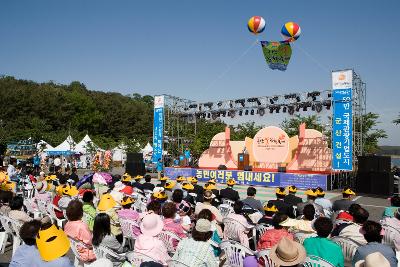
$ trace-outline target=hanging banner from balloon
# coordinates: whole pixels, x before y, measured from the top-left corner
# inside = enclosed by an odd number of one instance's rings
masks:
[[[291,57],[292,51],[290,44],[290,43],[286,42],[274,41],[260,41],[265,59],[270,69],[284,71],[286,70],[289,63]]]

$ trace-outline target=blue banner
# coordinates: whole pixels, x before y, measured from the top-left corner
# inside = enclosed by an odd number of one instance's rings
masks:
[[[326,190],[327,188],[327,175],[317,174],[301,174],[285,173],[265,172],[230,170],[209,170],[203,169],[181,168],[175,168],[167,167],[165,170],[165,175],[171,179],[176,179],[176,177],[181,176],[187,177],[194,176],[201,182],[205,182],[211,179],[216,179],[217,183],[225,184],[228,179],[233,178],[237,184],[260,186],[267,186],[274,187],[294,185],[301,189],[320,187]]]
[[[333,89],[333,104],[332,139],[332,146],[333,150],[332,155],[332,169],[337,170],[342,170],[351,171],[353,168],[353,161],[352,156],[353,146],[352,141],[353,137],[352,108],[352,88],[348,88],[344,89]]]
[[[154,112],[153,133],[153,152],[152,159],[153,163],[157,163],[161,158],[162,160],[163,152],[163,143],[164,121],[164,97],[162,96],[156,96],[154,102],[155,100]]]

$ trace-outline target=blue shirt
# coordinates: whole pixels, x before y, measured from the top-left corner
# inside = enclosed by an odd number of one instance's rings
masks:
[[[40,256],[39,252],[35,245],[31,246],[24,244],[19,246],[12,258],[9,267],[27,267],[25,266],[34,267],[75,267],[71,262],[68,257],[64,256],[50,262],[43,261]]]
[[[358,248],[353,258],[352,265],[354,266],[356,262],[360,261],[361,260],[365,260],[365,257],[370,254],[376,252],[380,252],[389,262],[391,267],[397,267],[398,260],[397,260],[395,252],[392,248],[383,244],[375,242],[371,242],[366,245],[358,247]]]

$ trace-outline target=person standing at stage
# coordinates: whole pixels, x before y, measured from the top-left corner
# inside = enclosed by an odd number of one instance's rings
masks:
[[[298,206],[296,205],[303,202],[302,198],[298,197],[295,195],[297,192],[297,187],[293,185],[292,185],[288,187],[288,195],[285,196],[284,201],[287,204],[293,206]]]
[[[243,203],[253,209],[258,211],[262,214],[264,214],[264,208],[260,200],[255,199],[255,196],[257,192],[255,188],[251,186],[247,188],[247,198],[242,201]]]
[[[268,203],[270,203],[276,207],[280,213],[283,213],[291,217],[294,217],[293,212],[293,207],[290,205],[284,202],[284,199],[286,195],[286,192],[284,187],[278,187],[276,190],[276,195],[277,199],[268,201]]]
[[[313,205],[315,209],[315,213],[316,217],[318,217],[325,214],[324,213],[323,207],[315,203],[315,201],[317,197],[317,190],[315,189],[308,189],[305,193],[307,197],[307,201],[303,203],[299,203],[297,206],[297,214],[295,215],[299,216],[303,215],[303,211],[304,207],[308,204],[312,204]]]
[[[163,172],[163,163],[161,158],[159,158],[157,163],[156,166],[156,170],[158,174],[158,179],[162,178],[161,177],[161,173]]]
[[[236,183],[234,179],[232,179],[232,178],[227,181],[227,187],[224,189],[220,190],[219,195],[219,197],[221,201],[224,199],[228,199],[236,202],[237,201],[240,199],[239,194],[236,190],[232,189],[235,184]]]

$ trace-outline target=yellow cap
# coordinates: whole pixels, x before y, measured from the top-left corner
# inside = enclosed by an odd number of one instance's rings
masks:
[[[166,182],[164,188],[167,189],[171,189],[175,186],[176,182],[174,181],[169,180],[169,181]]]
[[[63,192],[63,185],[58,185],[60,186],[57,186],[55,191],[57,195],[62,196]]]
[[[6,172],[2,171],[0,171],[0,183],[3,183],[5,181],[9,181],[9,177]]]
[[[70,247],[70,243],[66,235],[63,230],[54,225],[53,225],[47,229],[43,230],[39,230],[38,234],[36,238],[36,242],[40,256],[45,261],[52,261],[65,255],[69,251]]]
[[[227,182],[227,185],[232,186],[236,184],[236,181],[234,179],[230,178]]]
[[[309,189],[305,191],[305,195],[310,196],[316,197],[318,196],[317,191],[316,189]]]
[[[183,182],[182,188],[186,190],[193,190],[194,188],[194,187],[191,183],[185,182],[184,184]]]
[[[115,207],[117,204],[113,197],[109,194],[103,194],[101,197],[98,205],[97,208],[100,211],[106,211],[111,209]]]
[[[71,184],[67,184],[63,186],[62,191],[63,195],[67,195],[73,197],[73,196],[77,196],[79,192],[77,188],[74,186],[69,185]]]
[[[121,205],[126,205],[134,203],[135,201],[132,197],[126,196],[125,195],[121,201]]]
[[[344,188],[342,192],[343,194],[354,195],[355,195],[355,192],[349,188]]]
[[[167,199],[168,197],[164,191],[156,191],[158,192],[154,192],[153,195],[154,198],[161,200]]]
[[[139,180],[143,178],[143,176],[139,175],[138,175],[134,177],[135,180]]]
[[[198,181],[199,180],[195,177],[190,177],[189,176],[188,181],[192,183],[197,183]]]
[[[216,184],[216,180],[214,179],[215,178],[211,179],[207,182],[210,183],[211,183],[215,185]]]
[[[320,196],[324,196],[325,194],[324,190],[321,188],[317,188],[317,195]]]
[[[162,176],[164,177],[160,177],[160,181],[165,181],[169,179],[167,176]]]
[[[278,187],[275,192],[276,192],[276,194],[285,196],[286,195],[286,191],[285,188],[282,187]]]
[[[292,185],[288,187],[288,191],[291,193],[296,193],[297,191],[297,187],[293,185]]]
[[[278,212],[278,210],[276,206],[272,204],[273,205],[268,205],[268,203],[264,203],[263,209],[265,210],[263,211],[272,212]]]
[[[131,182],[132,180],[131,174],[130,176],[128,173],[125,173],[122,178],[121,181],[124,182]]]
[[[2,183],[0,188],[2,189],[0,190],[7,191],[15,191],[16,187],[16,183],[15,182],[7,181]]]
[[[46,191],[50,192],[54,192],[56,188],[55,187],[52,182],[48,182],[50,183],[47,183]]]
[[[176,178],[177,183],[178,182],[181,182],[186,181],[186,178],[182,176],[180,176]]]
[[[212,190],[216,189],[216,188],[215,184],[209,183],[207,183],[204,185],[204,189],[207,190]]]
[[[58,178],[57,177],[56,175],[48,175],[50,176],[46,176],[45,180],[47,181],[51,181],[49,180],[54,181]]]

